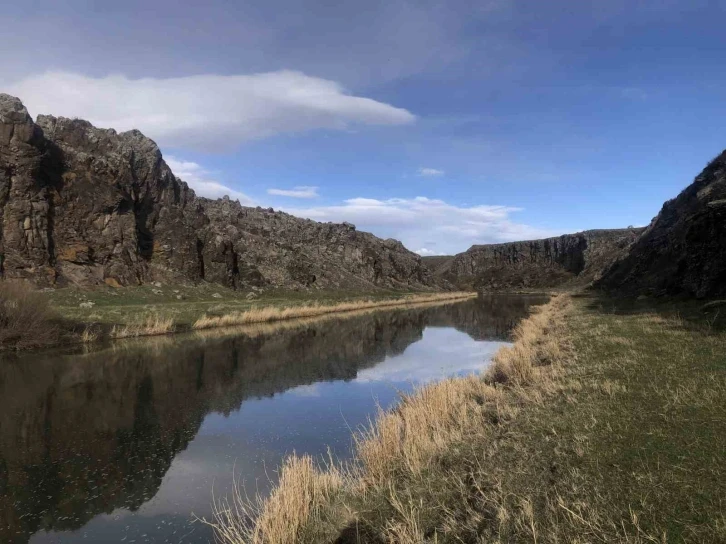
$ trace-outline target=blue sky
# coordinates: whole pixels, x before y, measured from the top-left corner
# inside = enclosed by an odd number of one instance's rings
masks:
[[[726,1],[550,1],[497,0],[473,2],[329,2],[270,0],[263,2],[132,2],[17,2],[6,4],[0,90],[20,96],[31,112],[83,117],[103,127],[138,128],[156,140],[174,171],[203,195],[218,196],[227,193],[245,203],[272,207],[319,220],[349,221],[382,237],[395,237],[423,255],[459,252],[474,244],[538,237],[586,229],[648,224],[666,199],[674,197],[726,144],[726,32]]]

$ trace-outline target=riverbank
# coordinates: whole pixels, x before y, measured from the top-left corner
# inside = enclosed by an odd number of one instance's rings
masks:
[[[311,458],[290,458],[282,468],[279,485],[267,500],[250,503],[240,499],[219,505],[215,524],[220,540],[230,543],[355,542],[558,542],[567,541],[618,542],[726,541],[726,520],[722,506],[726,498],[726,359],[726,331],[716,304],[707,313],[692,304],[629,304],[596,297],[559,295],[516,328],[514,347],[500,351],[486,376],[448,380],[404,398],[394,412],[381,414],[370,428],[357,436],[357,462],[351,466],[322,468]]]
[[[344,291],[301,292],[275,291],[241,293],[212,286],[149,286],[132,288],[87,290],[71,289],[35,291],[21,283],[0,282],[0,349],[29,349],[77,343],[90,343],[112,339],[173,334],[205,329],[260,323],[267,323],[382,308],[461,300],[474,297],[477,293],[459,292],[413,293],[383,291],[370,293],[356,293]]]

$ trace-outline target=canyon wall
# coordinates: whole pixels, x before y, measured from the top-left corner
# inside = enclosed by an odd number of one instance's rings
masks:
[[[496,290],[556,287],[571,284],[584,285],[595,279],[605,266],[625,251],[643,229],[632,229],[593,230],[538,240],[472,246],[469,250],[450,257],[431,257],[423,259],[434,274],[461,288],[474,288],[482,290]]]
[[[597,287],[619,294],[630,295],[683,295],[699,297],[726,297],[726,150],[709,164],[694,181],[675,198],[665,203],[650,225],[622,257],[611,265],[596,283]]]
[[[43,286],[135,285],[157,280],[173,282],[212,282],[235,288],[266,285],[285,288],[434,289],[439,284],[419,257],[395,240],[383,240],[347,224],[319,223],[268,209],[245,207],[228,199],[214,200],[200,198],[167,166],[157,145],[137,130],[119,133],[112,129],[98,129],[86,121],[40,115],[35,123],[19,99],[0,93],[0,276],[7,278],[25,278]]]

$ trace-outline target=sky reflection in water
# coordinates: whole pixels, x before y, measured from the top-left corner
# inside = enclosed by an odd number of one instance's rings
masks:
[[[212,498],[230,492],[233,472],[251,494],[266,492],[283,457],[293,452],[323,456],[329,447],[338,458],[351,454],[351,430],[365,424],[378,406],[389,407],[403,390],[443,377],[480,371],[508,337],[510,329],[540,297],[493,297],[422,309],[394,310],[288,328],[266,334],[178,338],[120,345],[88,354],[44,354],[0,363],[0,541],[12,543],[93,542],[208,542],[212,535],[207,527],[191,521],[194,516],[209,517]]]

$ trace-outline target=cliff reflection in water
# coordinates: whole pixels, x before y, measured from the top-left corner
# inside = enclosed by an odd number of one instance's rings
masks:
[[[371,313],[366,315],[249,331],[233,337],[222,331],[203,336],[171,337],[115,345],[97,352],[64,354],[50,353],[0,361],[0,542],[28,542],[35,532],[76,531],[100,514],[109,514],[120,508],[133,512],[156,496],[174,458],[189,445],[210,413],[231,414],[247,400],[266,398],[288,390],[325,382],[354,379],[361,372],[401,353],[420,339],[426,327],[441,327],[460,330],[476,340],[506,340],[511,327],[528,312],[529,305],[543,300],[530,297],[491,297],[449,305]],[[265,406],[247,403],[246,417],[263,417]],[[259,453],[247,445],[234,452],[247,460]],[[211,488],[199,491],[211,499]],[[280,444],[280,456],[289,444]]]

